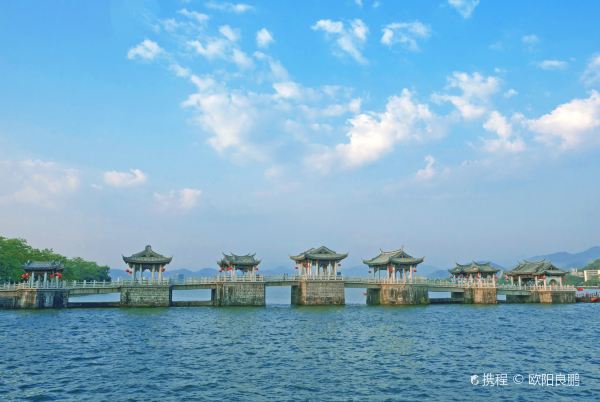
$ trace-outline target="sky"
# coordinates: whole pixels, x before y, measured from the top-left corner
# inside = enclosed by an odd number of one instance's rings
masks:
[[[446,267],[474,260],[490,260],[508,266],[525,257],[559,251],[578,251],[600,244],[600,27],[598,2],[449,0],[423,1],[374,0],[217,2],[213,1],[7,1],[0,2],[0,236],[25,238],[33,245],[123,268],[121,257],[142,250],[147,243],[160,253],[173,256],[172,268],[214,267],[222,252],[257,253],[265,268],[292,264],[288,256],[322,244],[349,255],[345,265],[354,266],[384,250],[401,248],[435,266]]]

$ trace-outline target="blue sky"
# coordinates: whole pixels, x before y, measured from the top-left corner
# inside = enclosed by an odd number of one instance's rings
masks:
[[[383,249],[404,248],[435,266],[446,266],[475,259],[489,259],[508,265],[523,257],[561,250],[577,251],[599,243],[600,63],[600,6],[593,2],[393,1],[261,2],[236,3],[205,1],[143,2],[3,1],[0,9],[0,234],[28,238],[34,246],[47,247],[121,267],[120,255],[139,251],[147,242],[163,253],[174,255],[173,267],[199,268],[213,265],[222,252],[257,252],[266,266],[288,264],[287,256],[320,244],[349,253],[348,264],[353,265]]]

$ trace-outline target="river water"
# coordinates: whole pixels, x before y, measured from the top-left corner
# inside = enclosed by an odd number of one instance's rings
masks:
[[[163,400],[224,400],[247,401],[283,400],[314,401],[371,400],[458,401],[487,399],[533,401],[600,400],[600,369],[598,304],[548,305],[497,305],[493,306],[447,305],[376,307],[354,304],[337,307],[292,307],[286,304],[270,304],[263,308],[235,308],[77,309],[34,311],[0,311],[0,400]],[[563,374],[573,382],[559,386],[541,385],[537,374]],[[524,383],[514,383],[514,375],[523,375]],[[478,375],[478,385],[471,385],[471,375]],[[533,384],[528,383],[529,374],[533,375]]]

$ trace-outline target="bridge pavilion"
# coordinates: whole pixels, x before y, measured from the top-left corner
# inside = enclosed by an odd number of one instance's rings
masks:
[[[216,263],[219,265],[221,271],[229,272],[232,277],[236,276],[236,271],[241,271],[243,275],[249,275],[253,276],[258,271],[258,267],[261,261],[256,259],[255,254],[240,255],[236,255],[232,253],[229,254],[223,253],[223,258]]]
[[[519,285],[542,285],[546,286],[559,285],[563,285],[563,278],[567,273],[567,272],[556,267],[549,261],[543,260],[538,262],[524,261],[518,264],[515,268],[505,273],[514,286],[516,280]]]
[[[45,282],[50,278],[54,278],[56,276],[62,277],[62,272],[64,268],[63,264],[61,262],[53,261],[28,261],[21,267],[25,272],[26,277],[28,278],[31,283],[35,282],[36,280],[40,281],[41,280]]]
[[[132,272],[132,277],[135,282],[138,278],[138,273],[140,282],[142,281],[142,275],[145,270],[151,272],[151,279],[153,283],[157,276],[159,281],[162,281],[163,277],[163,273],[165,270],[165,266],[171,262],[172,258],[164,256],[152,250],[151,246],[147,245],[143,251],[134,254],[128,257],[123,256],[124,263],[127,263]]]
[[[331,277],[335,278],[341,265],[340,261],[347,257],[348,253],[338,253],[324,246],[316,248],[311,248],[297,255],[289,257],[296,263],[295,269],[298,269],[301,276],[308,277]]]
[[[387,251],[380,250],[379,256],[362,261],[369,266],[369,271],[372,271],[374,278],[378,273],[380,277],[381,271],[385,272],[389,280],[396,282],[401,281],[406,283],[407,281],[412,282],[414,278],[413,274],[416,273],[416,269],[417,265],[423,262],[424,258],[416,258],[406,253],[403,249],[399,249],[399,250]]]
[[[450,273],[454,279],[472,280],[493,280],[494,282],[498,279],[496,275],[500,270],[492,266],[490,262],[476,262],[474,261],[469,264],[458,264],[457,262],[455,267],[449,270]]]

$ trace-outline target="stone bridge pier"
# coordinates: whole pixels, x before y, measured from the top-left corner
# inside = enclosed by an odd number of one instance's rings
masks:
[[[213,306],[266,306],[265,288],[265,284],[261,282],[230,282],[228,283],[217,283],[215,287],[211,289],[211,300]]]
[[[329,280],[322,280],[314,279],[308,280],[304,279],[291,287],[291,305],[345,305],[345,287],[343,281]]]
[[[153,285],[149,284],[144,286],[136,285],[125,285],[120,288],[120,305],[126,307],[167,307],[171,306],[172,298],[172,287],[169,285]]]
[[[367,289],[367,305],[406,305],[429,304],[428,287],[416,286],[412,284],[381,284],[379,287]]]

